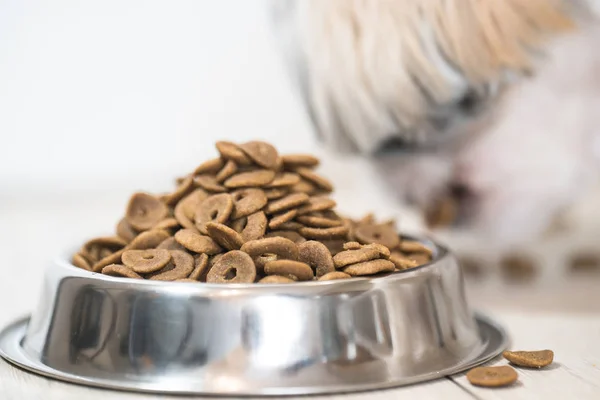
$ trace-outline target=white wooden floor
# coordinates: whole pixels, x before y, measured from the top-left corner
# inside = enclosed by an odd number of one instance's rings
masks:
[[[512,387],[504,389],[483,389],[470,386],[463,374],[429,383],[389,390],[347,395],[322,397],[329,399],[393,399],[432,398],[455,399],[600,399],[600,289],[600,276],[563,279],[541,285],[528,285],[506,286],[493,279],[469,282],[468,289],[472,305],[502,323],[511,335],[514,349],[534,349],[549,348],[555,350],[555,364],[544,371],[519,370],[519,382]],[[75,199],[67,206],[60,202],[35,200],[31,202],[7,203],[0,208],[0,254],[3,260],[2,273],[0,280],[0,325],[5,325],[32,310],[47,260],[55,256],[59,249],[64,249],[86,237],[104,231],[116,221],[125,199],[117,196],[106,198],[98,198],[94,201]],[[160,397],[94,389],[62,383],[31,375],[0,361],[0,400],[44,399],[49,400],[92,399],[136,399]],[[503,359],[497,359],[490,364],[504,364]]]

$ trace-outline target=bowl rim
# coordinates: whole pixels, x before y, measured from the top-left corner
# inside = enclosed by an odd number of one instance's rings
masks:
[[[418,241],[424,244],[433,251],[433,259],[427,263],[408,269],[373,276],[355,277],[348,279],[321,281],[315,280],[290,283],[265,284],[251,283],[229,283],[183,282],[178,282],[164,281],[111,276],[79,268],[72,264],[71,260],[72,254],[76,253],[78,249],[63,253],[61,257],[55,258],[54,263],[67,270],[74,272],[64,277],[80,277],[109,283],[166,288],[183,288],[213,290],[235,289],[240,290],[252,290],[257,291],[267,289],[317,288],[345,286],[353,284],[364,283],[376,284],[385,281],[386,283],[409,279],[425,271],[438,267],[452,256],[450,250],[445,246],[427,236],[401,235],[405,239]]]

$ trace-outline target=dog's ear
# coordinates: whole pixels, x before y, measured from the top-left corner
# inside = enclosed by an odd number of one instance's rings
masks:
[[[273,13],[277,36],[317,131],[324,141],[337,149],[373,153],[395,136],[403,143],[429,143],[447,139],[451,132],[461,131],[460,125],[479,113],[515,75],[532,72],[532,59],[549,36],[567,31],[575,27],[565,0],[505,0],[499,1],[453,0],[385,0],[369,1],[347,0],[276,0]]]

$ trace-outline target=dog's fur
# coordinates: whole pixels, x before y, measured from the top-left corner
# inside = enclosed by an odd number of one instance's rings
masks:
[[[600,156],[600,51],[600,30],[590,10],[591,3],[555,0],[275,0],[272,8],[278,36],[318,133],[334,151],[360,152],[379,165],[385,178],[398,190],[402,200],[425,206],[453,186],[462,187],[462,221],[468,229],[487,234],[501,245],[532,238],[544,231],[560,212],[577,201],[598,183]]]

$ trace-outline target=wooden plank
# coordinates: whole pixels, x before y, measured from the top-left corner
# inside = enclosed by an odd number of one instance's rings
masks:
[[[456,383],[479,398],[492,400],[573,399],[583,400],[600,399],[600,319],[598,315],[582,314],[535,314],[526,312],[490,313],[506,327],[512,338],[511,349],[518,350],[552,349],[555,353],[555,363],[547,368],[539,370],[517,368],[520,380],[512,387],[499,389],[479,388],[473,386],[467,381],[465,373],[452,378]],[[506,365],[507,361],[500,357],[487,365]]]

